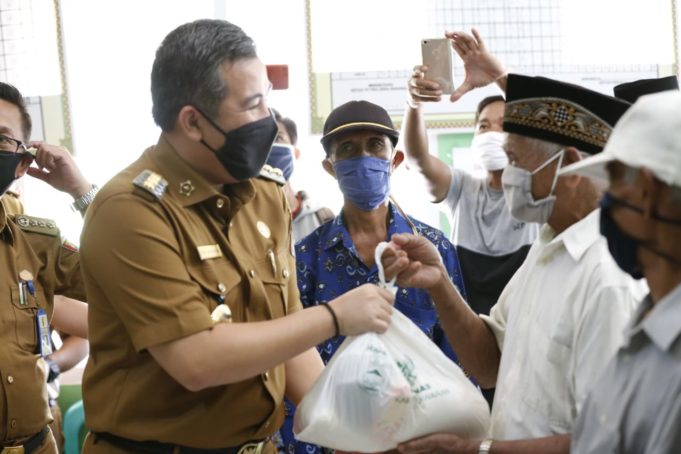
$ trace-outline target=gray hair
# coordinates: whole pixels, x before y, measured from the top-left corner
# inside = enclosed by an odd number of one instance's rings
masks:
[[[156,123],[163,131],[172,130],[181,108],[187,105],[195,105],[212,118],[217,117],[218,108],[221,102],[228,94],[228,89],[222,76],[221,65],[226,62],[256,57],[256,49],[253,41],[240,27],[223,20],[203,19],[182,25],[168,34],[157,51],[151,74],[152,113]]]
[[[540,139],[528,137],[525,137],[526,142],[531,150],[544,154],[546,159],[547,159],[557,154],[566,147],[562,145],[552,142],[547,141]]]

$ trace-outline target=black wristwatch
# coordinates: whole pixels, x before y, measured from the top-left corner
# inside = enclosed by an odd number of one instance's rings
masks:
[[[47,381],[48,383],[52,382],[60,375],[61,371],[59,366],[56,362],[49,358],[45,358],[45,360],[48,366],[48,372]]]

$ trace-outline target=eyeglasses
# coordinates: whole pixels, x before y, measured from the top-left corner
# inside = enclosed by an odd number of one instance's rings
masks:
[[[25,144],[21,141],[2,134],[0,134],[0,151],[10,152],[15,153],[28,153],[30,154],[28,149]]]

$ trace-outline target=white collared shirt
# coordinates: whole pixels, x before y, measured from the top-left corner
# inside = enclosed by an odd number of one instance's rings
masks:
[[[647,288],[643,282],[636,282],[616,265],[608,250],[606,241],[599,233],[600,210],[596,210],[558,235],[547,225],[543,226],[524,263],[509,282],[489,316],[481,316],[495,334],[501,353],[492,417],[491,438],[503,440],[534,438],[571,432],[581,406],[589,390],[623,340],[623,331],[637,304],[645,295]]]

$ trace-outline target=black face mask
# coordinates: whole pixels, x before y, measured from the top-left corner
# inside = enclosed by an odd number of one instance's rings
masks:
[[[610,210],[613,206],[618,205],[643,214],[643,210],[611,195],[612,194],[606,192],[600,202],[601,211],[600,220],[600,230],[602,235],[606,238],[609,250],[616,263],[621,269],[629,274],[635,279],[639,279],[643,277],[643,273],[637,262],[637,255],[638,247],[644,247],[655,254],[672,262],[679,264],[678,260],[666,254],[653,249],[641,240],[633,237],[624,232],[617,224],[612,217]],[[681,220],[675,220],[655,215],[652,217],[658,221],[677,225],[681,225]]]
[[[209,117],[201,109],[194,107],[207,119],[210,124],[224,135],[225,143],[218,149],[213,149],[202,138],[201,143],[214,152],[225,169],[236,179],[240,181],[249,179],[258,175],[266,162],[273,144],[278,133],[278,126],[271,112],[268,117],[252,122],[226,133]]]
[[[0,196],[2,196],[5,192],[8,189],[15,179],[16,170],[24,155],[19,153],[0,151]]]

